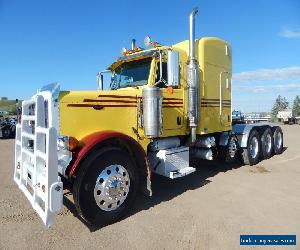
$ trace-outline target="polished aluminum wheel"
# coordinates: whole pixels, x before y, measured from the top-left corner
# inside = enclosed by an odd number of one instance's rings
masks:
[[[265,137],[264,144],[264,146],[263,144],[266,153],[270,153],[272,149],[272,138],[271,134],[268,133]]]
[[[255,159],[258,153],[259,148],[258,139],[256,137],[252,137],[252,141],[251,139],[249,150],[250,148],[250,155],[253,160],[254,157]]]
[[[228,150],[230,158],[234,158],[237,152],[238,147],[237,146],[237,142],[234,137],[231,137],[230,142],[229,140]]]
[[[275,145],[278,150],[281,146],[282,144],[282,135],[279,131],[277,134],[276,132]]]
[[[107,211],[111,211],[116,209],[121,206],[121,204],[125,201],[127,196],[128,196],[130,184],[130,180],[129,175],[127,171],[123,166],[119,165],[110,165],[103,170],[98,177],[95,184],[94,191],[94,197],[97,204],[102,210]]]

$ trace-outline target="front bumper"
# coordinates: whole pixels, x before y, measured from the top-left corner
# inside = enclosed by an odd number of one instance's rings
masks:
[[[62,154],[58,149],[57,143],[59,134],[58,129],[58,99],[54,98],[53,91],[49,90],[41,90],[29,100],[23,101],[22,106],[22,117],[21,124],[16,125],[15,162],[14,180],[30,202],[32,206],[41,218],[46,226],[50,227],[54,222],[55,217],[62,208],[63,192],[63,184],[59,176],[59,172],[63,172],[66,167],[67,163],[60,158]]]

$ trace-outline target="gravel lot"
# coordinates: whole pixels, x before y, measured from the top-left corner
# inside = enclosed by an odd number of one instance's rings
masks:
[[[56,224],[50,229],[46,229],[42,222],[32,209],[29,203],[13,181],[14,140],[0,140],[0,249],[94,249],[99,248],[114,249],[118,248],[127,249],[183,249],[240,249],[239,240],[240,234],[296,234],[300,238],[300,126],[296,125],[282,126],[284,134],[284,144],[286,148],[283,154],[264,161],[254,167],[244,166],[227,166],[222,164],[202,165],[195,174],[173,181],[156,176],[153,181],[153,198],[140,196],[131,214],[121,221],[93,232],[77,217],[72,202],[72,195],[66,193],[65,206],[63,211],[57,218]],[[299,240],[296,247],[286,247],[290,249],[300,249]],[[273,249],[268,247],[258,247],[262,249]],[[274,247],[274,249],[284,249],[281,247]],[[241,247],[246,250],[252,247]]]

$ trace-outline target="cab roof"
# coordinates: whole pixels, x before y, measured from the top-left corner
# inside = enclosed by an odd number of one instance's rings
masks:
[[[158,51],[163,50],[169,49],[172,47],[165,46],[161,46],[159,47],[158,47],[146,50],[141,50],[137,52],[131,53],[126,55],[122,55],[122,56],[117,58],[117,61],[116,61],[110,65],[107,69],[113,71],[111,70],[115,70],[118,67],[125,62],[126,62],[143,59],[151,57],[154,57]]]

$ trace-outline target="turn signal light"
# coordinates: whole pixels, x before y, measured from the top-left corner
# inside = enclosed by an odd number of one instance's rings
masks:
[[[173,94],[173,88],[174,87],[170,86],[169,87],[168,86],[166,90],[168,94]]]

